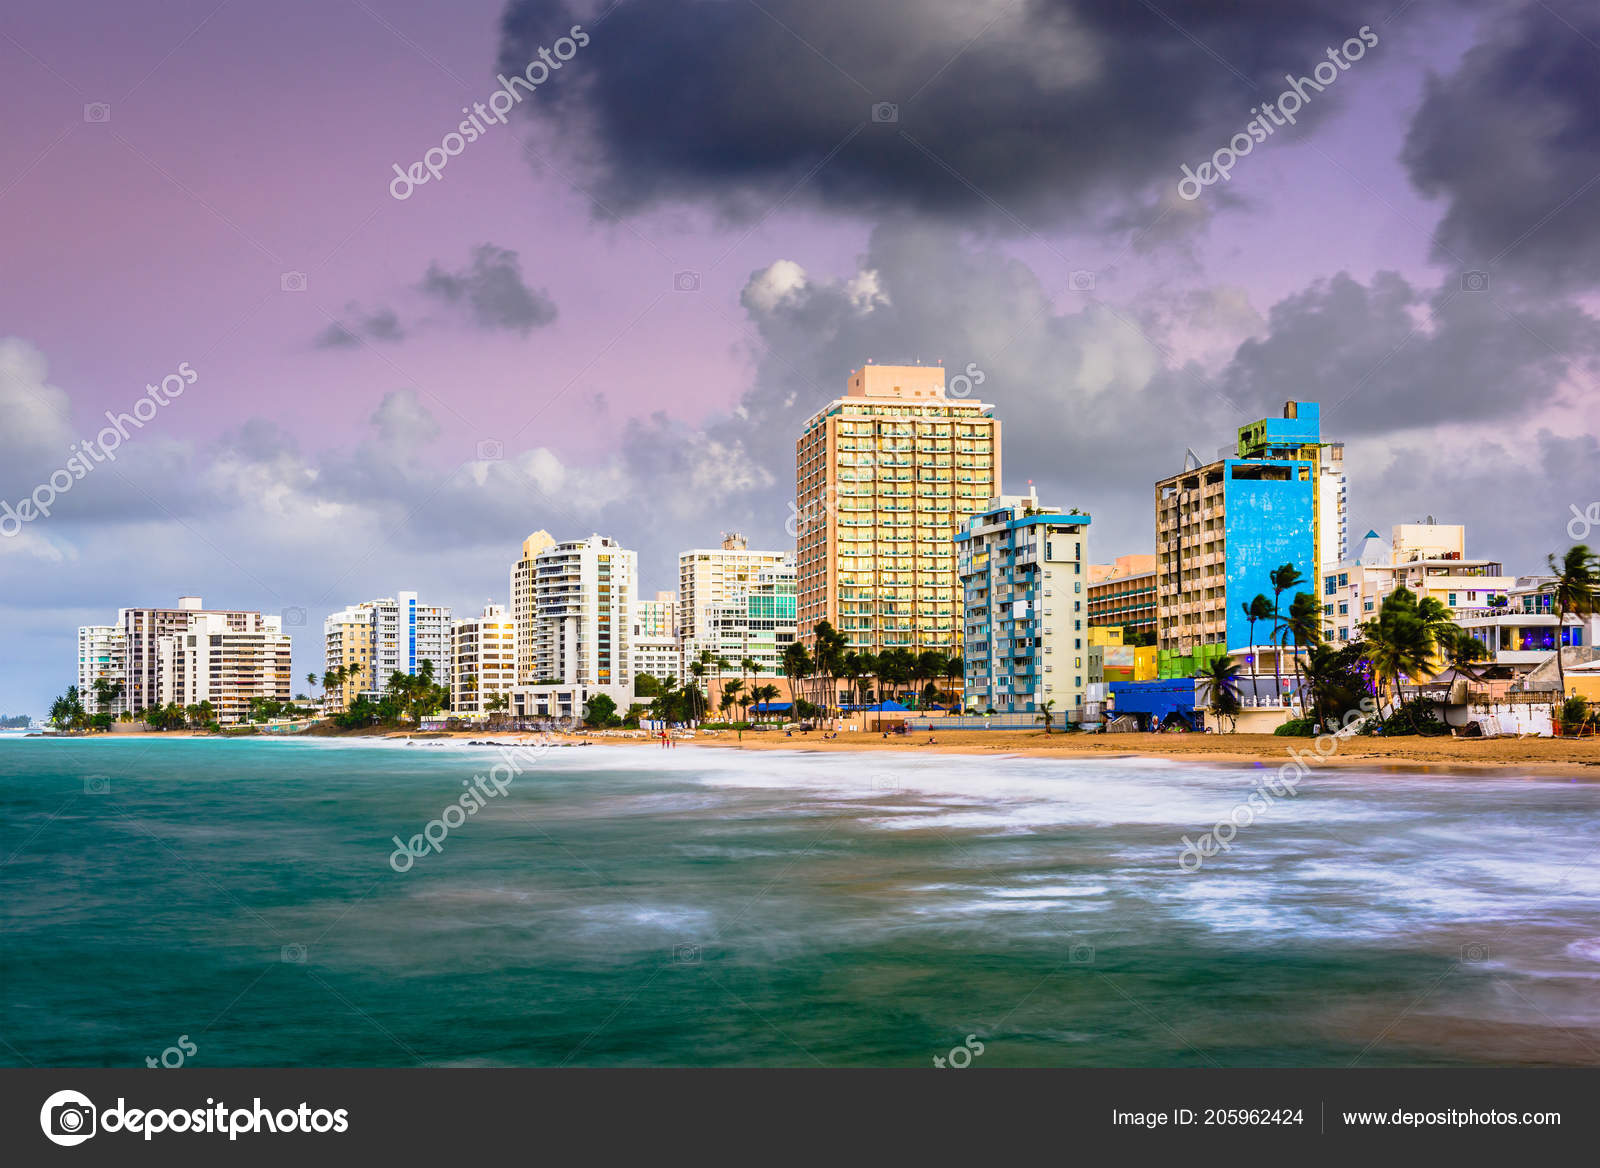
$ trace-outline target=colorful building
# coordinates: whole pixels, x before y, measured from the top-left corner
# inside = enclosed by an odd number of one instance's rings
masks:
[[[1236,455],[1242,459],[1275,459],[1310,462],[1314,468],[1313,478],[1314,516],[1316,532],[1316,566],[1342,561],[1347,553],[1347,482],[1344,470],[1344,444],[1322,441],[1320,429],[1320,404],[1311,402],[1287,401],[1281,417],[1262,419],[1239,428]]]
[[[1051,705],[1052,712],[1068,721],[1081,721],[1086,686],[1090,681],[1086,600],[1089,515],[1039,506],[1035,496],[997,496],[954,537],[964,604],[962,653],[965,661],[964,708],[981,712],[1032,713]]]
[[[807,422],[797,443],[795,527],[798,571],[798,625],[803,639],[825,619],[846,637],[850,648],[876,654],[888,649],[955,651],[962,641],[961,599],[953,539],[1001,488],[1001,425],[985,402],[947,395],[943,366],[868,365],[851,373],[845,395],[827,404]]]
[[[1317,575],[1317,462],[1298,458],[1226,458],[1201,466],[1191,453],[1190,467],[1156,484],[1157,594],[1159,676],[1166,678],[1191,676],[1214,658],[1232,653],[1249,660],[1266,641],[1266,630],[1259,621],[1253,631],[1243,609],[1258,595],[1273,596],[1270,574],[1281,565],[1290,564],[1303,576],[1303,591],[1313,592]],[[1292,597],[1284,596],[1281,607],[1286,611]]]

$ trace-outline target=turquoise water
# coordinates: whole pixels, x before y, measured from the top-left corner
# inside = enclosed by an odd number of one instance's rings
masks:
[[[1293,798],[1277,799],[1196,875],[1179,871],[1180,842],[1226,818],[1268,772],[1137,760],[1074,761],[597,747],[524,752],[524,771],[400,875],[390,856],[497,759],[485,748],[347,742],[0,739],[0,1065],[140,1065],[188,1037],[197,1065],[665,1065],[928,1066],[974,1035],[981,1066],[1593,1064],[1600,1055],[1600,785],[1565,780],[1313,772]]]

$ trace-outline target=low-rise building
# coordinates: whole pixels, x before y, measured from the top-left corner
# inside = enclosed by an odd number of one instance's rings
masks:
[[[954,537],[963,598],[964,708],[1007,713],[1050,710],[1068,721],[1079,721],[1089,678],[1086,610],[1088,514],[1042,507],[1033,495],[995,497]]]

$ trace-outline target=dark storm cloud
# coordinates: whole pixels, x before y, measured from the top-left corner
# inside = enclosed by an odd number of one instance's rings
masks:
[[[1520,297],[1503,288],[1464,292],[1454,278],[1434,292],[1413,287],[1397,274],[1379,272],[1367,286],[1344,274],[1320,281],[1274,305],[1268,317],[1269,335],[1243,343],[1217,382],[1224,397],[1261,408],[1291,398],[1323,402],[1324,416],[1346,434],[1379,433],[1440,424],[1516,416],[1561,402],[1561,383],[1571,375],[1588,384],[1600,353],[1600,325],[1573,304]]]
[[[1417,188],[1446,200],[1434,254],[1441,262],[1545,287],[1585,288],[1600,282],[1600,47],[1600,7],[1591,0],[1553,0],[1530,4],[1490,22],[1454,74],[1430,78],[1406,142],[1403,159]]]
[[[593,28],[594,45],[541,88],[531,108],[589,164],[600,201],[611,213],[627,214],[664,201],[708,201],[735,217],[759,214],[786,197],[871,214],[905,209],[990,222],[1004,230],[1056,220],[1092,207],[1095,218],[1107,212],[1103,200],[1177,182],[1180,164],[1214,152],[1249,119],[1251,105],[1282,90],[1285,71],[1305,74],[1366,23],[1379,28],[1396,7],[1390,0],[1299,0],[1295,4],[1212,2],[1163,7],[1122,0],[1043,0],[1005,5],[917,0],[767,0],[619,0]],[[501,69],[519,72],[539,47],[584,18],[562,0],[513,0],[502,19]],[[1305,111],[1315,121],[1332,102]]]

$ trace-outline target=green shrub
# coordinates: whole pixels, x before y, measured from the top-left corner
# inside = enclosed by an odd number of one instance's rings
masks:
[[[1274,734],[1278,736],[1309,737],[1315,736],[1316,724],[1312,719],[1291,719],[1275,729]]]

